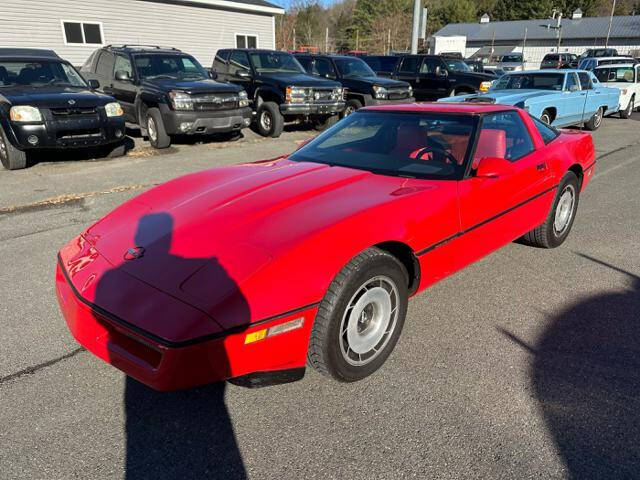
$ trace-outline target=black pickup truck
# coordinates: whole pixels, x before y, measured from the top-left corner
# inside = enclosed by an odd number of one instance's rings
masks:
[[[453,96],[487,91],[495,77],[487,74],[473,72],[463,60],[450,57],[431,55],[405,55],[400,58],[392,78],[405,81],[411,84],[416,100],[431,100],[449,96]]]
[[[246,94],[240,86],[215,81],[194,57],[174,48],[165,48],[156,46],[125,45],[121,46],[107,46],[94,52],[80,70],[86,77],[100,82],[102,91],[114,96],[123,106],[127,122],[139,125],[143,134],[148,137],[154,148],[165,148],[169,146],[173,135],[211,134],[240,131],[251,124],[251,112]]]
[[[354,56],[315,55],[309,54],[295,54],[296,57],[308,73],[320,77],[339,81],[345,90],[346,107],[343,115],[346,116],[364,106],[391,104],[410,103],[414,102],[412,87],[406,82],[391,79],[378,76],[362,59]]]
[[[342,86],[338,82],[308,75],[293,55],[285,52],[270,50],[244,49],[222,49],[217,52],[211,69],[220,79],[238,84],[246,90],[256,115],[256,128],[262,136],[277,137],[282,133],[285,121],[302,119],[311,121],[317,130],[321,130],[334,123],[345,108]]]
[[[27,152],[37,149],[60,148],[103,148],[108,156],[124,155],[125,124],[121,106],[111,97],[94,91],[95,84],[86,82],[70,63],[60,58],[52,50],[20,49],[1,48],[0,53],[0,161],[5,168],[11,170],[27,167]]]

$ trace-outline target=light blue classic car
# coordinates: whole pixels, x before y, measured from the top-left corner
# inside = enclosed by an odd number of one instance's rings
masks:
[[[592,72],[581,70],[534,70],[507,74],[495,81],[489,91],[485,93],[443,98],[440,102],[486,102],[511,105],[526,109],[532,115],[551,125],[559,127],[582,124],[589,130],[595,130],[600,126],[603,117],[618,112],[620,90],[603,86]]]

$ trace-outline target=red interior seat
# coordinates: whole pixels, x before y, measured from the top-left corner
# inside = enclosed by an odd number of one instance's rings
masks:
[[[490,129],[483,129],[480,134],[473,160],[472,167],[476,168],[482,158],[487,157],[505,158],[506,150],[506,133],[504,130]]]

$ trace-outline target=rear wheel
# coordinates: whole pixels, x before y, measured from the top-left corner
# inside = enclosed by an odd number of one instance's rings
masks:
[[[525,244],[541,248],[554,248],[560,246],[566,239],[572,227],[577,209],[579,200],[579,182],[577,177],[573,172],[569,171],[564,176],[558,188],[550,211],[544,223],[533,230],[524,235],[521,239]]]
[[[16,148],[9,141],[2,127],[0,125],[0,162],[2,163],[3,167],[9,170],[14,170],[26,168],[27,164],[27,153]]]
[[[150,108],[147,110],[146,123],[146,128],[148,137],[153,148],[162,149],[169,147],[171,143],[171,137],[166,132],[162,117],[159,109],[155,108]]]
[[[601,106],[594,114],[589,121],[584,124],[586,129],[590,131],[594,131],[598,129],[601,125],[604,112]]]
[[[634,110],[634,97],[632,97],[629,101],[629,103],[626,109],[622,111],[620,111],[620,117],[623,119],[627,119],[631,117],[632,113]]]
[[[405,268],[395,257],[377,248],[369,248],[352,259],[338,274],[332,282],[320,305],[312,330],[308,352],[308,363],[321,373],[342,382],[353,382],[369,376],[382,366],[392,351],[400,335],[405,319],[408,300],[408,275]]]
[[[548,125],[551,125],[552,120],[552,116],[550,112],[548,110],[544,110],[540,118],[541,121]]]

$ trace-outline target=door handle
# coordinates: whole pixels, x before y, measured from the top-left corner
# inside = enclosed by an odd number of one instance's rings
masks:
[[[536,170],[539,171],[543,171],[547,169],[546,163],[541,163],[536,165]]]

